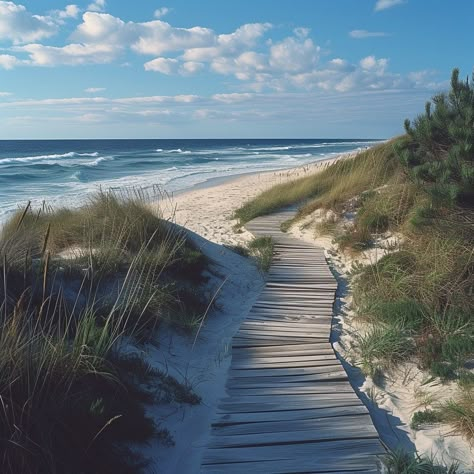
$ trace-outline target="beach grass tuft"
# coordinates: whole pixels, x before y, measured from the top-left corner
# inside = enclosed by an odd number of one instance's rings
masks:
[[[206,261],[182,231],[150,208],[143,194],[137,191],[131,194],[99,193],[81,208],[55,210],[46,206],[36,211],[29,205],[6,222],[0,234],[0,434],[2,438],[2,470],[5,474],[56,472],[80,473],[89,472],[129,474],[139,472],[147,463],[125,446],[131,443],[144,443],[154,436],[170,444],[171,436],[147,415],[144,404],[160,401],[195,404],[200,401],[190,388],[166,374],[151,368],[143,359],[129,352],[125,343],[135,338],[144,339],[164,321],[182,324],[175,316],[178,308],[183,322],[207,305],[196,290],[193,298],[187,297],[188,289],[199,286]]]
[[[456,474],[459,469],[457,464],[453,464],[446,466],[440,465],[432,458],[415,454],[400,449],[389,452],[383,459],[383,464],[389,474]]]
[[[248,243],[249,254],[255,258],[257,262],[257,264],[261,271],[266,272],[269,270],[272,262],[274,249],[274,243],[271,237],[267,237],[257,237]]]

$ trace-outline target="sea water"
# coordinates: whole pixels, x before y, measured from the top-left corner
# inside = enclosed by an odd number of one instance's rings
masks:
[[[347,139],[232,139],[158,140],[14,140],[0,141],[0,222],[13,211],[25,206],[29,200],[35,206],[45,202],[54,207],[80,205],[93,191],[134,187],[155,189],[159,187],[169,193],[186,190],[210,180],[246,173],[285,169],[328,158],[335,155],[373,145],[377,140]]]

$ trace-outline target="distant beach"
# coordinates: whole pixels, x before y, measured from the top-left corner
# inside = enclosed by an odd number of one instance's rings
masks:
[[[101,189],[133,187],[148,188],[159,187],[169,193],[181,192],[200,185],[207,186],[236,175],[286,169],[303,165],[374,144],[377,140],[349,139],[287,140],[283,139],[235,140],[28,140],[0,141],[0,222],[8,213],[24,205],[29,200],[38,205],[44,201],[53,206],[63,205],[76,206],[84,201],[90,193]]]

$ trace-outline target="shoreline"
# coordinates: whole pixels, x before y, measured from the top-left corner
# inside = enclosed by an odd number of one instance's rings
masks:
[[[309,166],[312,166],[334,160],[347,154],[357,153],[362,150],[357,149],[346,153],[339,154],[329,157],[324,157],[320,159],[309,162],[304,165],[259,171],[252,171],[237,173],[230,175],[209,178],[199,183],[194,184],[187,188],[180,189],[169,193],[170,197],[177,197],[187,193],[199,190],[203,190],[217,186],[230,183],[239,179],[242,178],[253,175],[264,175],[270,173],[282,173],[282,172],[295,170]]]
[[[332,163],[355,156],[363,150],[355,150],[322,160],[318,160],[305,165],[273,171],[235,175],[223,181],[214,181],[208,180],[205,185],[192,188],[177,194],[164,195],[162,199],[154,201],[151,206],[159,205],[165,218],[170,219],[212,242],[224,245],[239,245],[246,244],[253,236],[243,228],[237,233],[233,230],[237,221],[234,217],[234,211],[250,199],[274,185],[287,182],[313,174],[321,171]]]

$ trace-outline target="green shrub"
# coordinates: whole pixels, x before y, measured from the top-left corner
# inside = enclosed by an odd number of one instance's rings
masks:
[[[442,466],[436,463],[433,459],[423,456],[398,449],[399,450],[392,451],[383,458],[383,463],[387,470],[388,474],[456,474],[458,471],[458,464],[453,464],[449,466]]]
[[[416,430],[421,429],[423,425],[438,423],[442,421],[442,418],[439,412],[431,410],[425,410],[423,411],[418,411],[413,414],[410,425],[411,429]]]
[[[267,272],[270,268],[272,262],[274,245],[273,241],[271,237],[258,237],[250,241],[248,245],[249,250],[250,254],[256,258],[258,266],[262,271]]]
[[[360,230],[357,228],[353,228],[342,233],[336,236],[334,240],[338,245],[341,250],[351,249],[355,251],[361,251],[370,248],[372,243],[372,236],[368,229],[364,229]]]
[[[459,70],[454,68],[451,79],[451,88],[449,93],[439,94],[426,104],[425,113],[418,116],[412,125],[408,119],[405,122],[405,128],[410,140],[406,145],[398,148],[398,153],[403,164],[407,169],[414,180],[424,184],[431,197],[433,203],[440,206],[457,204],[470,206],[474,204],[474,136],[472,132],[474,125],[474,87],[473,82],[459,80]]]
[[[371,233],[383,233],[387,231],[389,227],[389,218],[388,214],[382,211],[375,209],[362,208],[357,215],[356,220],[356,227],[366,229]]]
[[[371,320],[379,322],[380,321],[386,324],[403,327],[409,330],[417,330],[422,327],[426,320],[426,309],[421,306],[416,300],[410,299],[405,300],[385,301],[375,301],[365,308],[361,309],[361,313],[370,316]]]
[[[362,368],[365,373],[372,376],[380,370],[384,370],[405,359],[413,352],[413,343],[403,328],[392,326],[380,326],[372,326],[369,331],[363,335],[358,335],[356,340]]]
[[[444,382],[452,380],[456,377],[455,367],[451,364],[441,360],[431,360],[429,367],[430,373],[435,377],[439,378]]]

